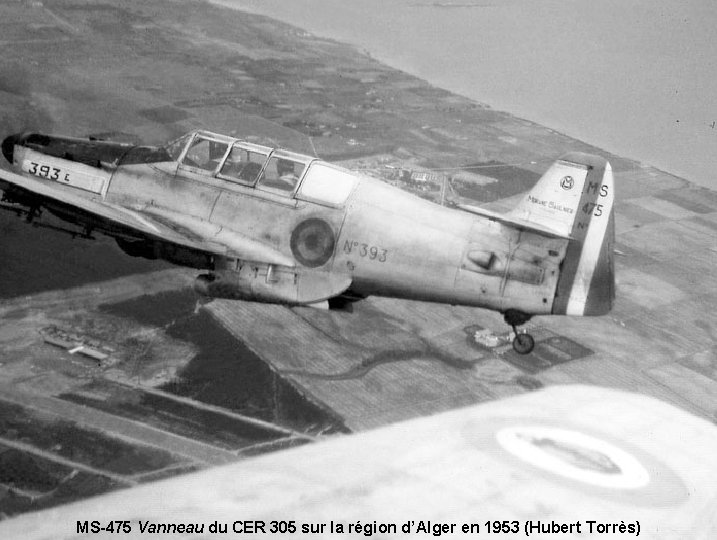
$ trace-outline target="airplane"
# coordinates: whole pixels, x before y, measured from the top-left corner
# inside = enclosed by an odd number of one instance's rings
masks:
[[[0,520],[0,537],[10,540],[66,540],[80,538],[207,538],[213,535],[329,538],[344,537],[432,537],[465,538],[477,536],[552,538],[593,538],[636,537],[650,539],[714,539],[717,534],[717,460],[717,428],[710,421],[648,396],[592,386],[553,386],[534,392],[389,425],[373,431],[337,437],[163,480],[135,486],[61,506]]]
[[[349,307],[352,302],[374,295],[485,308],[498,311],[514,331],[513,347],[520,354],[529,354],[536,344],[532,335],[517,330],[534,315],[602,315],[610,312],[615,296],[614,261],[614,181],[610,164],[602,157],[572,152],[557,160],[511,211],[501,214],[465,204],[455,208],[435,204],[373,178],[363,176],[317,158],[197,129],[162,147],[31,133],[14,134],[4,139],[0,149],[13,170],[0,169],[3,206],[37,223],[44,209],[70,224],[72,228],[57,227],[79,237],[92,238],[93,232],[112,236],[123,251],[132,256],[163,259],[172,263],[206,271],[197,277],[193,287],[204,296],[294,305]]]

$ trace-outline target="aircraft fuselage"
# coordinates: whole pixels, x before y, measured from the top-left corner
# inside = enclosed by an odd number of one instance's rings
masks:
[[[547,314],[552,312],[561,269],[569,243],[568,236],[545,234],[432,203],[380,181],[307,156],[277,150],[206,132],[195,132],[161,149],[29,134],[9,137],[3,143],[3,153],[27,181],[3,182],[7,197],[26,204],[45,206],[65,220],[115,237],[122,248],[131,255],[161,258],[212,272],[197,279],[197,288],[207,295],[291,304],[311,304],[349,293],[357,297],[377,295],[482,307],[505,312],[511,310],[529,314]]]

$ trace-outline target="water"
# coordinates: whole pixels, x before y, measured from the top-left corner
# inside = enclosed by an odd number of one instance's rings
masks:
[[[329,0],[216,0],[223,4],[274,17],[305,29],[317,35],[351,43],[385,63],[424,78],[431,83],[552,128],[605,149],[660,168],[716,190],[717,187],[717,93],[717,3],[712,0],[495,0],[354,0],[348,3]]]

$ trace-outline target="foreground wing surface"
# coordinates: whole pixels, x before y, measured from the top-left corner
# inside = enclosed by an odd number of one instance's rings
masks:
[[[123,537],[139,538],[141,524],[204,524],[204,533],[182,534],[182,538],[209,537],[207,526],[215,521],[228,524],[230,530],[237,519],[296,521],[297,534],[306,523],[325,523],[325,530],[311,537],[332,537],[328,522],[347,524],[396,525],[397,531],[380,537],[429,536],[434,524],[456,524],[440,536],[467,538],[461,527],[474,524],[487,536],[486,520],[507,520],[523,536],[526,525],[541,526],[580,524],[580,530],[559,536],[567,538],[598,538],[618,536],[613,530],[621,524],[639,531],[639,538],[714,538],[717,533],[717,463],[714,459],[717,442],[717,428],[712,424],[652,398],[606,389],[576,385],[552,388],[512,398],[405,422],[370,432],[344,437],[114,493],[41,513],[26,515],[0,523],[1,538],[37,540],[85,537],[76,532],[78,520],[131,520],[132,534]],[[532,538],[554,538],[556,534],[532,530]],[[429,523],[428,530],[418,530],[419,522]],[[98,533],[95,538],[115,537],[110,533]],[[409,534],[402,526],[411,521]]]

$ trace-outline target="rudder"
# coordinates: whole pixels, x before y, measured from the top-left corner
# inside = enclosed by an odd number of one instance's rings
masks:
[[[583,166],[586,173],[582,183],[569,234],[570,238],[565,257],[562,263],[552,310],[552,314],[583,315],[603,315],[611,310],[615,296],[614,261],[614,178],[610,164],[602,158],[582,153],[573,153],[563,157],[561,161]]]

